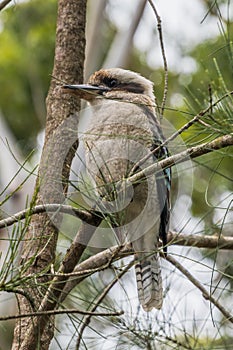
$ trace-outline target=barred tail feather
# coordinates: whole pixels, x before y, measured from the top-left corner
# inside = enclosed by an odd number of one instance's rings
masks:
[[[161,273],[159,261],[159,254],[152,255],[154,256],[147,257],[143,261],[141,254],[137,254],[136,259],[139,260],[135,266],[136,273],[136,277],[138,292],[139,299],[140,303],[145,311],[150,311],[154,308],[159,309],[162,307],[163,298],[163,294]]]

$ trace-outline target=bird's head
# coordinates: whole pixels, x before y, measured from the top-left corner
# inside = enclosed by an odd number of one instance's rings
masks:
[[[149,80],[143,77],[137,73],[131,71],[118,68],[112,68],[110,69],[102,69],[98,71],[91,75],[89,79],[87,84],[81,85],[66,85],[62,87],[68,90],[66,91],[76,95],[88,101],[92,104],[96,102],[101,98],[106,98],[113,99],[124,100],[132,102],[136,102],[141,100],[146,102],[149,98],[150,105],[154,105],[153,83]]]

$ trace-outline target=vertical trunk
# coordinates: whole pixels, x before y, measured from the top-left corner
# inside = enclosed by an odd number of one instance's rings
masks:
[[[36,204],[47,203],[63,203],[65,198],[71,163],[78,144],[77,135],[78,118],[77,112],[80,108],[80,101],[64,94],[56,80],[52,80],[46,103],[47,107],[47,117],[45,135],[45,141],[39,167],[39,171],[35,189],[36,197]],[[54,261],[59,228],[62,218],[61,214],[50,216],[46,214],[34,215],[27,231],[22,251],[21,264],[28,267],[24,277],[29,276],[33,277],[25,280],[22,290],[26,295],[30,295],[30,303],[26,297],[20,296],[18,300],[21,313],[37,311],[49,284],[49,267]],[[85,46],[86,0],[59,0],[57,21],[56,42],[53,76],[69,83],[81,83],[83,79],[83,69]],[[15,328],[14,340],[12,349],[47,349],[53,336],[53,319],[41,317],[38,319],[24,318],[18,321]],[[32,327],[33,323],[37,326]]]

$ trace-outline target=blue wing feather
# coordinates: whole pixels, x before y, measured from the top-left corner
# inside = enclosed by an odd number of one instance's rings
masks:
[[[163,243],[163,248],[165,255],[167,252],[167,234],[169,229],[170,213],[170,200],[171,178],[171,168],[165,168],[156,174],[156,178],[157,188],[159,199],[161,213],[160,216],[160,223],[159,236]],[[157,162],[169,156],[169,153],[167,148],[163,146],[158,147],[163,143],[157,139],[156,139],[152,147],[151,151],[159,147],[160,148],[154,153],[154,158],[156,162]]]

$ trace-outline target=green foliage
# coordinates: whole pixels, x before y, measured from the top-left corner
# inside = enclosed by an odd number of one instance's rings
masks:
[[[27,3],[13,6],[6,10],[2,14],[2,24],[3,28],[0,34],[0,84],[1,86],[0,103],[2,111],[10,127],[26,152],[35,146],[35,139],[39,131],[44,126],[45,120],[45,99],[49,84],[53,61],[54,49],[54,39],[56,15],[56,9],[57,1],[51,0],[45,2],[40,0],[34,0]]]
[[[233,47],[231,39],[233,35],[233,25],[230,23],[227,24],[227,28],[225,31],[220,19],[220,26],[221,30],[220,34],[217,38],[204,42],[193,49],[190,54],[195,60],[198,67],[196,71],[192,74],[190,83],[187,85],[183,85],[183,93],[190,109],[195,114],[212,104],[222,97],[224,95],[232,91],[233,85]],[[212,126],[217,128],[223,133],[227,133],[232,130],[232,124],[233,120],[232,113],[233,96],[229,96],[218,103],[216,107],[207,114],[208,121]],[[209,131],[213,132],[213,129]]]
[[[233,26],[229,25],[229,31],[224,33],[214,40],[208,41],[195,48],[191,53],[198,63],[198,69],[192,76],[192,80],[188,86],[184,88],[184,93],[188,102],[190,110],[195,114],[214,103],[233,90],[232,80],[233,74],[233,68],[232,64],[233,60],[232,43],[230,40],[233,34]],[[200,165],[195,172],[195,177],[192,210],[193,214],[199,216],[203,213],[208,212],[207,218],[208,225],[214,226],[213,218],[215,213],[214,207],[219,205],[221,193],[225,191],[232,191],[233,187],[232,176],[232,149],[224,150],[203,157],[195,163]],[[207,137],[218,136],[232,132],[233,119],[232,114],[233,98],[231,94],[222,100],[202,118],[206,125],[197,125],[188,132],[187,142],[192,144],[194,140],[202,141]],[[196,138],[191,137],[196,132]]]

